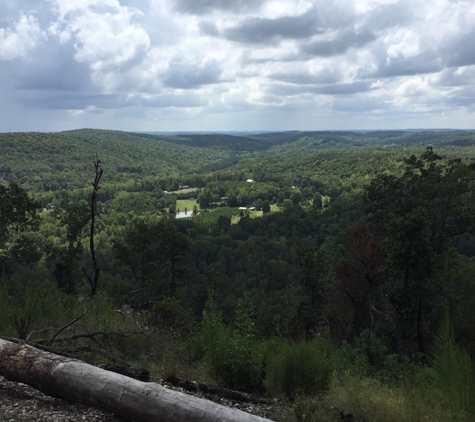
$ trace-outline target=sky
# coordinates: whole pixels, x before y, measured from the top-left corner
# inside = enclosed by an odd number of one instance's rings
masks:
[[[350,130],[425,128],[475,128],[475,0],[75,0],[0,0],[0,132],[31,131],[49,132],[83,128],[96,128],[132,131],[211,131]]]

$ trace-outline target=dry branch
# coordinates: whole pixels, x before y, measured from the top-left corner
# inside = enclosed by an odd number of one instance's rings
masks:
[[[92,184],[93,188],[90,205],[91,218],[90,233],[90,249],[91,259],[93,264],[94,270],[94,275],[92,279],[83,267],[83,272],[88,280],[90,284],[91,288],[91,296],[94,296],[96,292],[100,273],[100,268],[97,261],[94,243],[94,233],[95,219],[97,207],[97,193],[100,188],[99,186],[100,180],[103,174],[103,169],[99,166],[102,164],[96,155],[96,159],[94,160],[95,172],[95,178]]]
[[[64,325],[59,329],[57,331],[47,343],[47,345],[50,345],[56,338],[61,332],[73,325],[78,321],[86,314],[86,310],[84,310],[83,313],[78,316]]]

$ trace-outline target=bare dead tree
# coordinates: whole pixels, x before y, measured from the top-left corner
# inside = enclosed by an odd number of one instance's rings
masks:
[[[91,198],[90,207],[91,214],[90,239],[90,251],[94,269],[94,275],[92,279],[83,267],[83,271],[90,284],[91,288],[91,296],[94,296],[96,292],[100,273],[100,269],[97,260],[95,251],[94,240],[94,233],[95,217],[97,213],[97,193],[100,188],[99,185],[103,172],[101,165],[102,164],[96,155],[96,159],[94,160],[95,172],[95,178],[93,184],[93,190]]]

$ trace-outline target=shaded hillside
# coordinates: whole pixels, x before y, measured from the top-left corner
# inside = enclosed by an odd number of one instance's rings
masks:
[[[251,137],[227,135],[223,134],[187,135],[181,135],[166,137],[162,137],[168,142],[178,145],[203,148],[214,148],[233,151],[255,151],[264,150],[275,144],[274,142],[264,139],[255,139]]]
[[[55,191],[61,189],[75,189],[87,186],[91,175],[93,158],[97,155],[107,169],[107,176],[103,183],[118,183],[150,176],[168,178],[179,178],[186,174],[219,169],[232,164],[231,155],[227,152],[217,149],[198,148],[173,144],[152,136],[146,137],[130,133],[115,131],[91,130],[80,130],[56,133],[8,133],[0,134],[0,181],[17,181],[29,190],[40,191]]]

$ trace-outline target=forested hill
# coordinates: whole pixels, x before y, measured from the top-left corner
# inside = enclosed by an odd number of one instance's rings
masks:
[[[272,168],[266,170],[262,160],[267,159],[272,167],[283,165],[286,169],[304,167],[310,172],[316,172],[318,166],[309,164],[328,162],[329,156],[319,161],[312,155],[310,162],[308,152],[320,153],[326,151],[341,154],[345,151],[364,150],[368,148],[407,147],[432,145],[442,147],[459,147],[475,145],[475,133],[464,131],[417,132],[401,131],[353,132],[306,132],[296,131],[254,134],[248,136],[189,134],[170,136],[143,134],[104,130],[83,129],[56,133],[0,133],[0,182],[16,181],[28,191],[37,193],[77,190],[88,186],[93,158],[98,156],[107,170],[107,178],[104,182],[105,187],[113,185],[115,190],[136,190],[135,184],[140,180],[141,186],[148,183],[148,191],[158,186],[164,190],[172,190],[182,183],[201,187],[214,177],[235,178],[237,171],[241,180],[245,180],[249,177],[263,181],[263,171],[269,173]],[[338,169],[336,175],[347,174],[349,169]],[[278,171],[277,179],[282,179],[282,172]],[[296,173],[286,179],[296,179]],[[210,175],[217,170],[221,175]],[[275,176],[267,179],[276,181]]]
[[[159,138],[175,144],[196,147],[226,149],[232,151],[263,151],[273,147],[282,146],[284,150],[303,149],[355,148],[373,146],[404,145],[420,144],[427,145],[447,145],[466,146],[475,144],[475,132],[463,131],[384,131],[362,132],[338,131],[288,131],[258,134],[254,134],[247,136],[239,136],[220,134],[184,134],[173,136],[139,135],[148,138]]]
[[[58,133],[8,133],[0,134],[0,180],[17,182],[30,191],[55,191],[59,189],[75,189],[87,186],[91,173],[93,159],[97,155],[107,169],[109,182],[122,183],[148,176],[172,178],[182,178],[184,174],[213,170],[229,166],[232,162],[230,153],[216,149],[200,148],[172,144],[157,137],[146,137],[127,132],[83,129]]]
[[[380,416],[366,416],[336,398],[353,396],[369,390],[365,403],[374,403],[380,391],[387,391],[388,402],[393,403],[395,394],[408,394],[398,407],[416,410],[423,402],[427,420],[472,422],[475,406],[475,375],[472,362],[463,349],[475,356],[475,284],[472,277],[475,270],[475,133],[469,131],[289,132],[238,135],[159,135],[85,129],[58,133],[0,133],[0,335],[29,339],[28,331],[55,347],[80,337],[77,351],[96,363],[116,355],[127,366],[150,368],[156,378],[165,378],[171,373],[247,391],[269,391],[270,397],[287,398],[297,406],[307,396],[323,390],[331,417],[320,419],[312,409],[305,421],[335,421],[334,407],[356,415],[355,420],[381,420]],[[44,338],[45,327],[64,326],[81,318],[79,335]],[[91,213],[92,182],[96,174],[102,174],[97,197]],[[460,401],[451,391],[473,400],[460,407],[462,416],[451,412]],[[89,232],[94,220],[95,257],[91,263]],[[96,287],[88,276],[98,264],[101,276]],[[444,415],[427,412],[440,402],[449,410]],[[421,421],[420,413],[411,418],[397,417],[393,420]],[[439,338],[441,348],[433,353],[430,345]],[[460,379],[459,391],[454,388],[452,373]],[[446,352],[454,338],[459,344]],[[89,290],[98,287],[95,299]],[[463,367],[450,362],[467,362]]]

